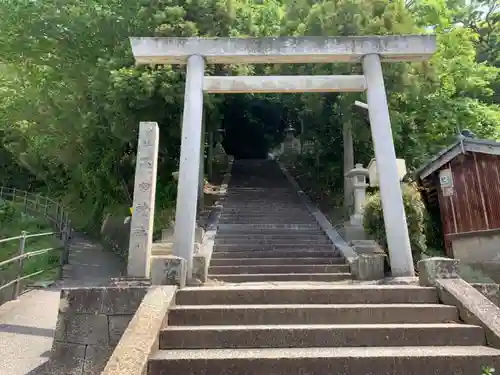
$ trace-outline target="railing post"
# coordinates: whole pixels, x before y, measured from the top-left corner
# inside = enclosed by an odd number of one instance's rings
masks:
[[[35,205],[34,210],[37,214],[38,213],[39,199],[40,198],[39,194],[37,194],[35,200]]]
[[[16,188],[13,188],[12,193],[12,202],[15,203],[16,195]]]
[[[63,261],[63,265],[65,265],[69,263],[69,251],[71,236],[71,229],[70,225],[71,221],[67,219],[64,232],[64,240]]]
[[[61,233],[61,238],[62,240],[64,229],[65,231],[64,224],[64,212],[62,206],[60,212],[60,217],[58,218],[58,222],[59,230]]]
[[[24,268],[23,266],[24,260],[25,259],[21,258],[18,261],[18,266],[16,282],[13,295],[13,300],[17,299],[19,297],[21,290],[21,279],[23,275]],[[26,238],[27,233],[26,231],[22,231],[21,236],[19,247],[18,256],[23,256],[25,252]]]
[[[24,202],[23,201],[24,208],[24,212],[27,213],[28,199],[28,193],[29,192],[25,191]]]
[[[3,196],[3,188],[4,190],[3,186],[0,186],[0,198],[4,197]]]

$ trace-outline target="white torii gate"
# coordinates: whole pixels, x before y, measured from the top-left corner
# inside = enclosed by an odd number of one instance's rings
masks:
[[[411,35],[405,36],[319,37],[235,38],[130,38],[133,53],[137,64],[187,64],[179,176],[174,238],[174,254],[187,260],[188,278],[191,277],[193,256],[197,198],[199,186],[200,158],[202,136],[203,92],[211,93],[330,92],[359,92],[366,91],[375,155],[378,165],[383,166],[379,171],[381,197],[392,272],[394,276],[410,276],[414,274],[412,257],[393,140],[382,70],[381,62],[422,61],[427,59],[436,51],[436,37],[431,35]],[[362,63],[364,75],[340,76],[241,76],[227,77],[205,76],[205,64],[318,63],[331,63],[335,62]]]

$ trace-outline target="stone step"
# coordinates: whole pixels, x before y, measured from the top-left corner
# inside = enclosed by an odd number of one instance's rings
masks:
[[[481,346],[426,346],[408,347],[316,348],[243,349],[177,350],[160,350],[149,358],[148,375],[170,375],[176,373],[186,375],[220,375],[224,374],[241,375],[271,374],[276,375],[368,375],[479,375],[483,366],[500,368],[500,350]]]
[[[239,266],[246,265],[244,266],[257,265],[283,265],[283,266],[295,264],[309,265],[328,264],[344,264],[346,259],[339,257],[321,257],[299,258],[291,257],[293,258],[234,258],[212,259],[209,266]]]
[[[282,232],[279,234],[265,234],[232,233],[217,233],[216,238],[217,240],[236,239],[241,239],[252,238],[265,240],[282,239],[305,240],[328,239],[325,233],[321,233],[313,234],[289,231],[291,232]]]
[[[438,298],[437,289],[430,287],[424,287],[404,285],[322,285],[294,284],[296,285],[266,285],[250,286],[240,285],[229,288],[225,286],[189,287],[179,290],[176,295],[176,305],[231,305],[246,304],[250,301],[258,305],[277,304],[303,305],[308,304],[376,304],[438,304]]]
[[[350,271],[349,265],[346,264],[342,265],[328,265],[316,264],[308,265],[300,264],[300,259],[298,259],[297,264],[289,265],[262,265],[220,266],[215,266],[211,265],[208,272],[213,276],[227,274],[237,274],[241,275],[256,274],[280,274],[284,273],[289,274],[301,274],[308,273],[312,274],[325,273],[349,273]]]
[[[334,245],[326,243],[324,244],[319,244],[313,243],[309,244],[295,243],[282,243],[274,244],[266,243],[229,244],[220,244],[216,243],[215,246],[215,251],[261,251],[278,250],[303,251],[324,251],[329,250],[333,255],[334,249]]]
[[[272,228],[268,229],[264,228],[241,228],[237,227],[230,229],[224,229],[224,227],[219,228],[216,235],[222,237],[226,235],[235,236],[245,236],[250,235],[263,236],[286,235],[299,235],[308,236],[325,235],[324,231],[318,226],[316,228],[296,229],[278,228],[274,229]]]
[[[215,280],[233,283],[258,282],[268,282],[291,281],[295,282],[300,281],[330,282],[347,280],[352,278],[351,273],[278,273],[256,274],[213,274],[208,273],[208,278]]]
[[[236,214],[241,212],[258,214],[263,213],[269,213],[269,209],[267,206],[263,206],[261,202],[258,206],[257,204],[254,208],[250,207],[234,208],[230,208],[225,204],[223,208],[222,214]],[[284,205],[286,206],[276,208],[273,212],[276,213],[309,213],[309,212],[304,205],[299,205],[295,206],[289,205]]]
[[[283,203],[271,202],[265,202],[261,201],[257,202],[233,202],[225,200],[221,202],[223,202],[223,211],[241,211],[243,210],[261,212],[265,212],[267,207],[267,212],[274,211],[286,211],[287,209],[298,210],[306,210],[305,206],[300,202]]]
[[[252,231],[267,231],[278,230],[303,231],[316,231],[320,229],[320,227],[317,223],[315,224],[226,224],[218,225],[218,228],[223,231],[228,231],[226,230],[235,231],[245,231],[249,232]]]
[[[241,325],[229,326],[172,326],[164,328],[160,334],[160,349],[209,349],[252,348],[329,347],[369,347],[378,346],[382,347],[407,346],[476,346],[485,345],[485,335],[482,327],[471,325],[438,323],[440,324],[364,324],[342,325],[329,324],[303,325],[253,325],[245,326]]]
[[[267,304],[265,305],[217,305],[175,306],[169,312],[168,317],[169,325],[248,325],[271,324],[362,324],[366,323],[375,324],[434,323],[450,323],[458,321],[458,313],[456,307],[437,304],[355,304],[276,305]]]
[[[220,238],[216,235],[215,242],[216,245],[286,245],[299,244],[303,246],[328,245],[333,246],[329,238],[325,236],[320,237],[320,236],[312,239],[308,238],[296,238],[292,237],[282,238],[278,238],[274,237],[270,238],[258,238],[255,236],[240,237],[226,238]]]
[[[224,250],[220,249],[215,249],[212,255],[212,259],[225,259],[230,258],[232,259],[237,258],[241,259],[262,258],[291,258],[295,259],[299,257],[304,257],[309,258],[314,257],[333,258],[340,257],[340,254],[330,248],[323,250],[317,250],[309,248],[303,249],[305,248],[292,249],[288,248],[272,250],[274,249],[266,250],[249,250],[227,249]]]
[[[251,218],[231,219],[225,219],[223,218],[219,219],[219,224],[283,224],[287,225],[306,224],[312,224],[313,220],[310,218],[296,218],[298,219],[292,218],[283,217],[281,218],[267,218],[255,219]]]
[[[312,220],[312,216],[308,213],[294,213],[283,211],[282,213],[278,213],[272,212],[274,213],[265,212],[259,213],[251,212],[242,212],[231,214],[221,214],[220,219],[232,219],[236,220],[241,219],[250,219],[254,220],[271,219],[290,218],[294,220],[301,220],[305,219]]]

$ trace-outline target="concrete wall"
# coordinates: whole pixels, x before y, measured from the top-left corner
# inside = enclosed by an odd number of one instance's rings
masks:
[[[148,286],[134,286],[132,287],[106,287],[63,289],[61,293],[59,310],[51,356],[51,374],[80,375],[100,374],[148,290]]]
[[[500,261],[500,231],[488,231],[487,233],[479,232],[465,236],[455,236],[451,238],[454,259],[459,259],[463,264],[464,263]]]

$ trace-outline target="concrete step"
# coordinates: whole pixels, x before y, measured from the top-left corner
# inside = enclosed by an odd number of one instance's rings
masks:
[[[315,251],[317,250],[321,251],[330,250],[333,254],[334,246],[335,245],[326,243],[322,244],[312,244],[290,243],[282,243],[278,244],[270,243],[265,244],[261,243],[249,243],[245,244],[215,244],[215,249],[218,251],[257,251],[280,250],[287,250],[299,252],[304,251]]]
[[[325,235],[325,232],[317,226],[313,228],[299,230],[287,229],[262,229],[242,228],[226,229],[220,228],[217,232],[217,236],[224,236],[228,235],[233,236],[245,236],[249,235],[256,236],[263,236],[286,235],[309,236],[321,235]]]
[[[331,282],[351,279],[352,277],[351,273],[278,273],[256,274],[210,274],[209,272],[208,276],[210,279],[227,282],[234,283],[256,282],[275,281],[302,281]]]
[[[237,214],[241,212],[248,213],[253,213],[258,214],[265,213],[269,213],[268,207],[261,204],[254,206],[256,207],[251,208],[244,206],[241,208],[231,208],[225,205],[223,209],[222,214]],[[289,206],[277,207],[272,213],[310,213],[303,205],[299,206],[295,206],[287,205]]]
[[[175,306],[170,310],[168,315],[169,325],[249,325],[272,324],[362,324],[366,323],[375,324],[432,323],[450,323],[458,321],[458,313],[456,307],[437,304],[340,304],[290,305],[272,305],[217,305]]]
[[[222,218],[219,220],[219,224],[242,224],[246,225],[251,224],[283,224],[287,225],[302,224],[313,224],[313,218],[287,218],[289,217],[274,218],[270,218],[255,219],[251,218],[231,219]]]
[[[282,232],[270,233],[263,232],[258,234],[251,234],[252,238],[273,239],[285,239],[289,238],[300,239],[307,239],[328,238],[324,232],[320,231],[314,233],[310,233],[306,232],[304,233],[296,231],[280,231]],[[218,232],[216,238],[221,239],[246,238],[249,234],[244,232],[232,233],[234,232],[228,232],[222,233]]]
[[[279,266],[294,265],[298,264],[307,265],[345,264],[345,259],[340,257],[321,257],[299,258],[237,258],[211,259],[210,266],[240,266],[263,265],[275,265]]]
[[[293,258],[302,257],[309,258],[314,257],[333,258],[340,257],[339,253],[338,253],[330,247],[330,248],[323,250],[319,249],[317,250],[309,248],[286,249],[252,250],[239,250],[236,248],[226,248],[221,250],[221,248],[215,249],[212,255],[212,259],[225,259],[229,258],[233,259],[237,258],[241,259],[262,258]]]
[[[321,273],[349,273],[350,271],[349,265],[346,264],[342,265],[329,265],[315,264],[309,265],[301,264],[300,259],[297,259],[297,264],[289,265],[262,265],[220,266],[209,266],[209,274],[213,275],[228,274],[237,274],[241,275],[245,274],[280,274],[284,273],[295,274],[312,273],[310,274]]]
[[[273,213],[271,214],[267,213],[267,214],[263,213],[255,214],[246,213],[242,212],[243,213],[227,215],[224,214],[220,216],[220,220],[244,220],[242,219],[255,221],[262,220],[274,220],[278,221],[284,219],[288,219],[293,221],[291,222],[307,220],[311,221],[314,220],[311,215],[303,213],[301,214],[295,214],[283,212],[282,214],[277,214]]]
[[[170,375],[176,373],[186,375],[220,375],[224,374],[241,375],[271,374],[276,375],[366,375],[479,375],[483,366],[500,367],[500,350],[481,346],[452,346],[448,347],[428,346],[410,347],[316,348],[243,349],[179,350],[158,351],[149,358],[148,375]]]
[[[320,230],[320,226],[316,223],[312,224],[226,224],[218,225],[218,228],[224,231],[244,231],[249,232],[258,231],[258,232],[262,231],[283,230],[298,231],[302,232],[307,231],[315,231]]]
[[[230,326],[170,326],[162,330],[160,334],[160,349],[209,349],[250,348],[335,347],[368,347],[379,346],[383,347],[408,346],[476,346],[485,345],[485,334],[481,327],[472,325],[439,323],[441,324],[371,324],[337,325],[333,324],[319,325],[254,325],[244,326],[240,325]]]
[[[265,238],[253,236],[227,238],[220,238],[216,235],[215,242],[216,245],[259,245],[263,244],[284,245],[288,245],[300,243],[300,244],[305,246],[310,245],[324,245],[328,244],[331,245],[331,242],[329,238],[325,236],[319,236],[315,238],[296,238],[292,237],[286,238]]]
[[[437,289],[430,287],[423,287],[407,285],[318,285],[298,284],[294,285],[270,285],[246,286],[242,285],[229,288],[224,286],[200,287],[189,287],[179,290],[176,295],[176,305],[231,305],[246,304],[250,301],[258,305],[275,304],[305,305],[310,304],[355,304],[412,304],[438,304]]]

